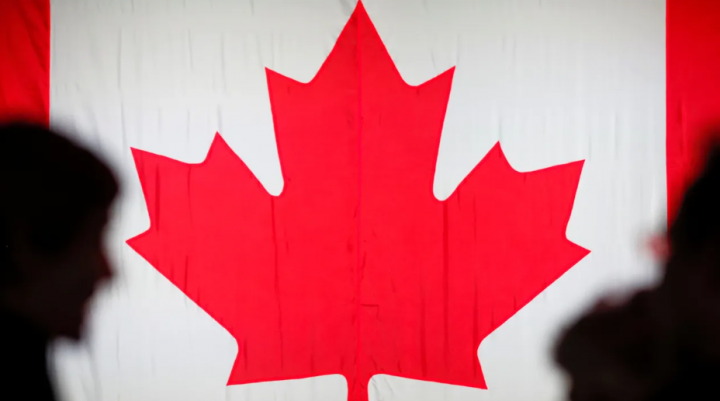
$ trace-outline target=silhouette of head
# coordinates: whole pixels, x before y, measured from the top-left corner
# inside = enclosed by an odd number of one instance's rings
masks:
[[[667,237],[669,252],[662,281],[658,286],[637,292],[628,301],[618,305],[602,303],[575,322],[561,337],[555,353],[556,361],[571,377],[570,401],[611,400],[718,399],[720,395],[715,378],[720,369],[720,145],[709,143],[706,163],[701,173],[685,193],[681,206],[670,227]],[[706,131],[705,137],[720,138],[720,129]]]
[[[103,236],[109,209],[118,189],[116,180],[110,170],[95,156],[58,134],[42,126],[23,123],[0,124],[0,308],[23,318],[40,329],[49,337],[66,337],[76,339],[80,337],[87,303],[98,285],[112,275],[103,250]]]
[[[661,287],[676,309],[678,324],[684,327],[683,334],[688,337],[685,341],[705,354],[720,359],[720,147],[714,143],[709,149],[705,166],[700,176],[686,192],[677,215],[669,230],[669,243],[670,253],[663,282]],[[708,136],[717,137],[712,131]]]

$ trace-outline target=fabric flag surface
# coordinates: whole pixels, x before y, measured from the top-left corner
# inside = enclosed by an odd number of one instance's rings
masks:
[[[0,118],[26,116],[70,131],[78,141],[105,157],[117,171],[123,187],[107,243],[118,277],[93,306],[86,345],[58,344],[53,350],[56,385],[66,400],[457,400],[561,400],[566,384],[551,360],[552,344],[562,328],[604,294],[620,294],[656,279],[656,267],[642,245],[647,236],[663,229],[700,160],[698,131],[720,113],[720,27],[720,7],[711,0],[564,1],[560,0],[364,0],[0,0]]]

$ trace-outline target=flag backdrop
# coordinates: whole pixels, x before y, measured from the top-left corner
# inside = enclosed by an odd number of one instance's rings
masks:
[[[698,131],[720,113],[720,6],[711,0],[512,0],[455,1],[355,0],[0,0],[0,117],[22,115],[66,129],[113,164],[123,185],[107,244],[117,272],[116,282],[102,293],[92,310],[87,345],[58,344],[53,351],[56,383],[65,400],[85,400],[554,400],[562,396],[565,383],[550,359],[553,341],[564,325],[603,294],[623,292],[656,279],[654,264],[641,248],[646,236],[663,229],[700,160]]]

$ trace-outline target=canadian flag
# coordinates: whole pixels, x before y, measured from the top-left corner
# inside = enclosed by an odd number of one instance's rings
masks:
[[[551,357],[553,342],[563,327],[600,297],[654,282],[658,270],[642,245],[677,209],[679,197],[699,165],[702,128],[720,113],[720,3],[713,0],[564,1],[560,0],[364,0],[0,0],[0,116],[28,116],[66,129],[112,164],[124,184],[108,243],[118,278],[94,306],[85,345],[59,344],[53,351],[57,385],[65,400],[447,400],[554,400],[562,398],[566,386]]]

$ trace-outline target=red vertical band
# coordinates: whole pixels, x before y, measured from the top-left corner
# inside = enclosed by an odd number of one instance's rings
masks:
[[[702,151],[711,138],[703,137],[703,131],[708,124],[720,122],[720,0],[667,0],[667,168],[668,214],[670,220],[675,216],[685,189],[702,167],[704,156]]]
[[[21,117],[48,124],[49,120],[50,24],[50,7],[49,0],[0,0],[0,118],[4,119]]]

